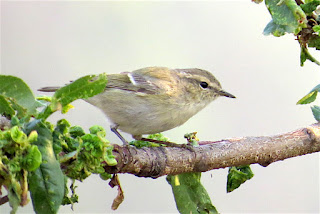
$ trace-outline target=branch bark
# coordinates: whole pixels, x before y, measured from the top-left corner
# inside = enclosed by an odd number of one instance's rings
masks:
[[[320,151],[320,122],[301,129],[283,134],[271,136],[232,138],[215,142],[207,141],[199,142],[200,146],[194,148],[194,152],[184,148],[166,147],[147,147],[139,149],[132,146],[124,147],[115,144],[113,153],[118,161],[117,165],[113,167],[108,166],[104,167],[107,173],[129,173],[141,177],[149,177],[156,178],[164,175],[173,174],[177,174],[189,172],[204,172],[209,170],[234,166],[239,166],[258,163],[263,166],[267,166],[271,163],[293,157],[312,153]]]

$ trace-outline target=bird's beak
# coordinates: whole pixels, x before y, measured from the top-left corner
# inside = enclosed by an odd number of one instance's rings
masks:
[[[218,93],[220,94],[218,95],[227,97],[232,98],[237,98],[235,96],[230,93],[227,92],[223,90],[218,91]]]

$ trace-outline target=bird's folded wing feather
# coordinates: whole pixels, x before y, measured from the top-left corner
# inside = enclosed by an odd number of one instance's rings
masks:
[[[151,77],[143,75],[139,73],[132,72],[132,73],[113,74],[109,75],[108,76],[108,82],[106,88],[106,90],[111,89],[119,89],[128,91],[137,92],[148,94],[158,94],[164,91],[164,90],[159,87],[156,83],[156,81],[153,81]]]

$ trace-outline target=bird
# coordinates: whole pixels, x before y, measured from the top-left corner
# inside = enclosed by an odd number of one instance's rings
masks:
[[[123,72],[119,74],[107,74],[107,84],[104,91],[92,97],[85,99],[85,101],[100,109],[112,123],[111,130],[120,138],[124,145],[128,145],[127,141],[121,135],[118,130],[131,134],[134,139],[139,140],[149,140],[141,136],[147,134],[154,134],[169,130],[179,126],[183,124],[214,100],[219,97],[237,98],[233,95],[223,90],[219,81],[208,71],[196,68],[182,69],[173,69],[165,67],[147,67],[129,72]],[[53,92],[59,89],[59,87],[45,87],[38,90],[45,92]],[[153,143],[157,140],[151,140]]]

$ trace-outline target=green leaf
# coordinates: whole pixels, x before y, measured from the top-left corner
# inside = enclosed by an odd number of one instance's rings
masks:
[[[320,106],[312,106],[311,109],[314,117],[319,123],[320,121]]]
[[[68,179],[69,178],[65,177],[65,195],[63,200],[62,205],[66,205],[71,204],[71,208],[73,211],[73,205],[74,203],[78,203],[78,196],[75,192],[75,189],[78,187],[76,186],[75,185],[75,181],[73,178],[72,183],[69,188],[67,187],[67,183]],[[70,187],[71,192],[71,196],[69,198],[68,193],[69,193],[69,189]]]
[[[22,160],[23,168],[27,170],[28,171],[33,171],[37,169],[40,165],[42,162],[42,157],[41,153],[36,145],[32,145],[28,150],[28,154]]]
[[[317,35],[312,35],[308,41],[308,47],[312,47],[317,49],[315,50],[320,50],[320,37]]]
[[[37,141],[38,135],[39,134],[35,131],[33,131],[29,134],[28,138],[28,142],[32,143],[33,142]]]
[[[314,91],[310,92],[310,93],[306,95],[297,102],[297,104],[307,104],[311,103],[316,99],[318,91],[317,93],[317,91]]]
[[[245,166],[235,167],[230,167],[229,170],[227,182],[227,192],[231,192],[236,189],[242,184],[253,177],[254,175],[249,165]]]
[[[62,114],[66,114],[69,110],[74,108],[74,106],[70,104],[65,105],[67,106],[62,107],[62,108],[61,110]]]
[[[104,137],[106,136],[106,132],[104,128],[103,127],[98,125],[95,125],[91,127],[90,126],[89,130],[91,134],[93,134],[98,135],[96,134],[101,133],[101,136]]]
[[[9,203],[12,208],[10,214],[15,214],[20,204],[21,200],[19,192],[21,192],[21,188],[19,183],[14,179],[13,179],[10,184],[8,189],[8,193]]]
[[[201,173],[185,173],[177,175],[168,175],[167,178],[168,183],[171,185],[175,199],[177,207],[180,213],[184,214],[184,213],[188,214],[190,213],[194,214],[199,213],[208,213],[212,214],[214,213],[218,213],[216,209],[212,204],[209,196],[207,192],[200,182]]]
[[[303,10],[296,4],[295,0],[265,0],[265,3],[272,17],[272,21],[268,24],[264,30],[265,35],[273,34],[275,36],[281,36],[287,33],[294,33],[296,36],[300,32],[303,27],[306,27],[306,23],[307,21],[306,16]]]
[[[52,98],[52,102],[59,102],[62,106],[63,107],[67,105],[73,101],[79,99],[85,99],[93,96],[104,91],[107,81],[106,74],[100,74],[99,76],[91,75],[86,76],[79,79],[66,86],[61,88],[56,91]]]
[[[81,128],[83,127],[78,126],[74,126],[70,128],[69,132],[71,136],[72,137],[74,138],[83,136],[84,134],[85,136],[85,131]]]
[[[118,165],[117,164],[117,159],[116,161],[115,157],[112,152],[113,150],[113,146],[108,146],[110,147],[105,148],[104,160],[106,161],[107,165],[112,166]]]
[[[112,175],[108,173],[103,173],[99,174],[99,175],[102,180],[108,180],[112,178]]]
[[[16,113],[15,112],[11,105],[6,99],[4,96],[0,95],[0,115],[5,115],[3,114],[7,115],[12,116]]]
[[[27,109],[27,113],[30,115],[36,114],[36,108],[40,106],[38,102],[36,100],[32,92],[25,82],[24,82],[19,78],[12,76],[0,75],[0,95],[10,98],[13,98],[16,102],[19,105]]]
[[[82,139],[84,143],[83,142],[84,148],[88,151],[90,151],[93,156],[97,158],[102,156],[103,152],[103,149],[104,143],[100,141],[99,137],[95,135],[91,134],[87,134],[81,137],[81,139]]]
[[[13,128],[12,126],[11,133],[11,137],[13,140],[14,141],[18,143],[22,143],[27,141],[27,135],[21,130],[20,129],[18,126],[14,126]]]
[[[297,102],[297,104],[308,104],[312,102],[316,99],[318,91],[319,93],[320,91],[320,84],[316,86],[311,90],[311,91]]]
[[[300,6],[305,13],[310,14],[315,10],[316,10],[317,6],[320,5],[320,0],[313,0],[313,1],[303,4],[300,5]]]
[[[52,146],[52,133],[50,128],[44,123],[39,120],[35,120],[29,124],[26,129],[29,133],[34,130],[36,130],[38,134],[37,142],[33,142],[38,148],[41,153],[42,157],[42,162],[39,168],[34,171],[29,173],[29,187],[31,194],[32,201],[34,209],[37,214],[53,214],[57,212],[62,202],[64,195],[64,176],[60,168],[60,164],[56,159]]]
[[[320,25],[317,25],[313,26],[314,33],[315,32],[319,34],[320,34]]]
[[[264,35],[268,35],[272,34],[277,37],[279,37],[285,35],[285,33],[291,31],[290,27],[289,27],[285,25],[282,25],[276,24],[272,19],[267,25],[264,30],[263,33]]]
[[[100,126],[94,126],[90,128],[90,134],[85,134],[82,128],[78,127],[73,127],[69,128],[70,125],[66,126],[64,121],[59,121],[57,127],[54,132],[54,141],[57,146],[57,151],[61,151],[64,155],[59,155],[59,159],[61,163],[65,163],[72,159],[72,162],[65,167],[65,172],[68,177],[73,179],[82,180],[86,178],[93,173],[96,174],[104,174],[101,176],[105,177],[106,174],[104,168],[105,165],[113,166],[117,164],[117,162],[113,153],[113,146],[110,145],[110,142],[105,139],[106,134],[104,129]]]
[[[91,97],[104,91],[107,81],[106,74],[100,74],[99,76],[91,75],[85,76],[78,79],[70,84],[63,87],[57,90],[54,94],[52,98],[51,102],[44,111],[38,118],[45,119],[49,116],[55,111],[60,110],[66,111],[69,109],[68,104],[78,99],[85,99]]]
[[[14,115],[11,119],[11,126],[17,126],[21,125],[19,118],[15,116]]]
[[[303,66],[305,61],[308,59],[309,60],[312,62],[317,63],[315,64],[320,65],[320,62],[318,61],[311,55],[306,47],[301,46],[300,61],[300,65]]]
[[[184,135],[184,138],[186,138],[188,142],[188,144],[190,144],[195,147],[199,146],[198,140],[199,142],[199,140],[196,135],[198,133],[196,132],[191,132],[193,133],[188,133]]]
[[[133,140],[135,141],[131,141],[129,144],[134,146],[138,148],[147,147],[158,147],[161,145],[157,143],[155,143],[139,140]],[[156,140],[161,141],[168,141],[170,140],[161,133],[157,133],[155,134],[151,134],[147,136],[147,138]]]

